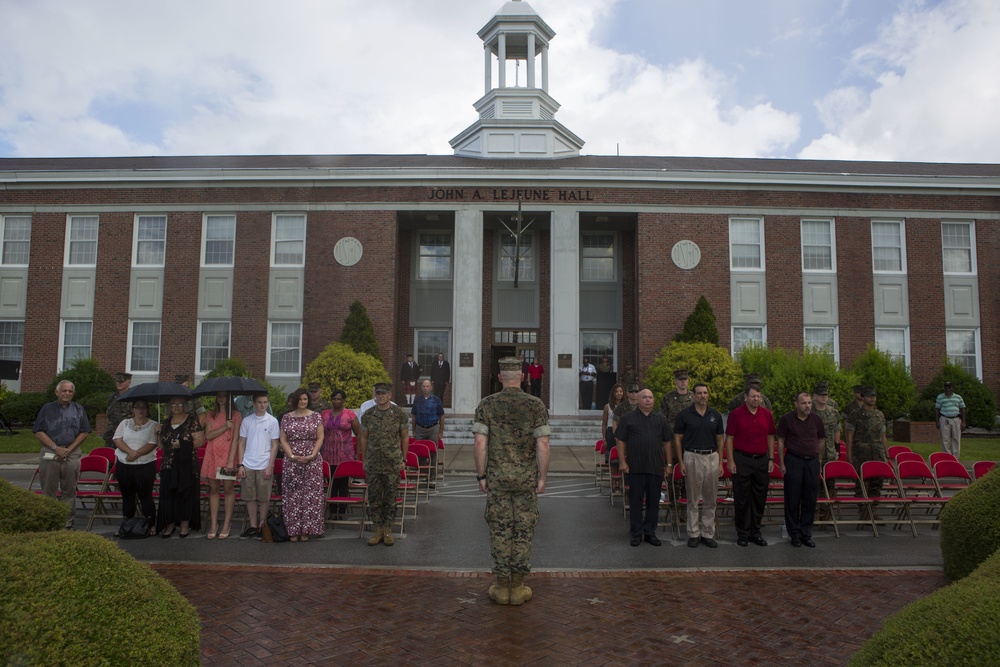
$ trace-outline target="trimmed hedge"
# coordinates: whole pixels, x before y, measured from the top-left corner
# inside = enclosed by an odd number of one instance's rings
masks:
[[[18,421],[30,428],[42,406],[49,402],[56,400],[55,395],[50,393],[36,392],[23,392],[16,394],[9,395],[0,406],[0,411],[7,420]]]
[[[743,388],[743,378],[740,368],[725,349],[713,344],[704,342],[696,343],[672,342],[663,348],[647,370],[645,378],[645,386],[653,391],[657,407],[664,394],[674,390],[673,373],[674,369],[687,369],[690,375],[689,390],[698,382],[705,383],[709,388],[709,404],[721,412],[725,412],[731,397]]]
[[[952,381],[955,393],[960,395],[967,406],[966,415],[969,426],[990,429],[996,426],[997,410],[996,400],[991,390],[977,378],[951,362],[946,362],[942,370],[922,391],[918,405],[911,412],[912,419],[915,412],[920,415],[926,401],[930,403],[929,417],[925,421],[934,421],[934,407],[937,396],[944,391],[944,382]]]
[[[954,581],[969,575],[1000,548],[1000,515],[997,511],[1000,506],[1000,467],[994,469],[950,500],[941,512],[941,545],[945,574]]]
[[[50,497],[42,496],[16,486],[4,479],[0,479],[0,534],[7,534],[61,530],[65,526],[69,509],[66,505]]]
[[[863,645],[850,662],[851,667],[909,667],[917,664],[922,667],[987,666],[996,665],[1000,654],[1000,550],[988,559],[970,576],[908,605],[887,619],[882,629]]]
[[[93,665],[200,665],[200,622],[196,610],[163,578],[106,539],[90,533],[63,531],[0,536],[0,619],[0,663],[19,665],[72,665],[82,667]]]
[[[302,385],[306,386],[311,382],[318,382],[321,386],[321,396],[328,400],[334,389],[342,389],[346,395],[346,406],[358,406],[372,398],[373,384],[380,382],[392,382],[381,361],[369,354],[357,352],[345,343],[334,342],[330,344],[307,366],[302,378]]]

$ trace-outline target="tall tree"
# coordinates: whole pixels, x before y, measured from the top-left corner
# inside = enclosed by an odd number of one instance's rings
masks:
[[[366,307],[356,299],[351,305],[340,336],[340,342],[347,344],[356,352],[369,354],[381,362],[379,347],[375,334],[373,325],[367,314]]]
[[[701,296],[692,312],[685,321],[682,332],[676,335],[673,340],[677,342],[686,342],[690,343],[701,342],[706,342],[719,345],[719,336],[713,311],[705,296]]]

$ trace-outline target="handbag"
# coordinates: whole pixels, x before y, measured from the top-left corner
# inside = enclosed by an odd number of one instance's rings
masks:
[[[279,542],[285,542],[290,540],[285,526],[281,512],[269,511],[265,524],[264,533],[264,541]],[[266,539],[270,533],[270,540]]]
[[[141,539],[149,537],[150,520],[145,517],[131,517],[123,521],[119,529],[118,534],[121,539]]]

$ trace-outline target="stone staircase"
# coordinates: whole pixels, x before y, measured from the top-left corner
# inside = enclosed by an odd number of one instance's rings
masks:
[[[565,417],[550,418],[550,425],[552,432],[550,439],[550,446],[584,446],[592,448],[600,437],[601,423],[601,416],[599,412],[595,416]],[[445,420],[445,428],[443,438],[446,445],[473,445],[473,435],[471,429],[473,419],[472,415],[459,415],[447,414]]]

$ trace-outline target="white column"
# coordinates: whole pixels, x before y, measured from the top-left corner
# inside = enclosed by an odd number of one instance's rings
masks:
[[[550,324],[551,356],[548,367],[550,384],[551,410],[552,415],[578,415],[579,389],[580,342],[579,327],[580,316],[579,307],[579,231],[577,211],[567,208],[560,208],[553,211],[551,222],[551,269]],[[571,355],[572,363],[570,368],[558,368],[559,354]]]
[[[542,91],[548,92],[549,83],[548,82],[548,44],[542,46],[541,58],[542,80]]]
[[[492,88],[492,73],[491,50],[489,44],[485,44],[484,48],[485,88],[484,94],[488,94]]]
[[[532,32],[527,35],[527,58],[526,62],[527,68],[527,88],[535,88],[535,36]]]
[[[483,230],[482,213],[478,210],[460,210],[456,212],[455,227],[453,297],[453,324],[452,399],[453,411],[457,414],[473,414],[481,396],[481,370],[483,366],[482,322],[483,256]],[[471,367],[460,367],[461,353],[472,353],[473,362]]]
[[[498,37],[498,88],[502,89],[506,87],[506,41],[504,33],[500,33]]]

